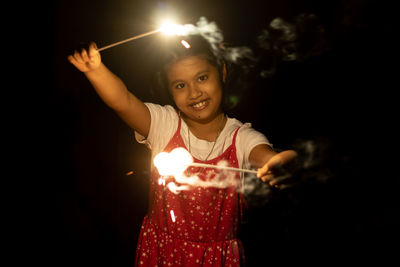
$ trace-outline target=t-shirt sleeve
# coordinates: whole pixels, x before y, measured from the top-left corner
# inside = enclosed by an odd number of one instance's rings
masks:
[[[151,116],[151,120],[149,132],[148,136],[146,138],[135,131],[135,137],[138,142],[147,146],[155,152],[161,151],[166,146],[168,142],[172,137],[177,128],[178,124],[178,116],[175,110],[172,106],[167,105],[163,106],[157,104],[149,103],[145,103],[149,110]]]
[[[251,123],[245,123],[241,128],[239,131],[236,142],[236,146],[238,147],[238,151],[239,153],[239,150],[242,155],[243,159],[243,168],[250,168],[251,166],[249,159],[249,157],[250,153],[255,146],[262,144],[266,144],[272,147],[272,145],[269,141],[265,135],[251,127]]]

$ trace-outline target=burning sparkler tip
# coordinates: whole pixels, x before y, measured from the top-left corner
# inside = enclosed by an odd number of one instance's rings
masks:
[[[167,35],[181,35],[183,30],[183,26],[175,23],[170,22],[167,22],[163,23],[159,30],[164,34]]]

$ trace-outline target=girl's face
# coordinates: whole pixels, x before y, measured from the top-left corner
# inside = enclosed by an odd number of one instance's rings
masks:
[[[193,120],[199,122],[209,122],[218,116],[221,112],[222,89],[218,70],[204,58],[200,56],[189,56],[172,63],[166,72],[168,80],[169,89],[176,105],[181,112],[183,112],[187,119]],[[224,72],[222,76],[226,76]]]

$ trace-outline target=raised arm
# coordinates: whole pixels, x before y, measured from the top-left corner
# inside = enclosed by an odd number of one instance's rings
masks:
[[[100,54],[97,50],[96,43],[91,43],[87,52],[84,48],[81,52],[76,51],[73,55],[68,56],[68,60],[79,70],[84,73],[102,100],[122,118],[126,123],[140,134],[147,137],[150,127],[150,113],[146,105],[129,91],[119,77],[114,74],[102,63]]]

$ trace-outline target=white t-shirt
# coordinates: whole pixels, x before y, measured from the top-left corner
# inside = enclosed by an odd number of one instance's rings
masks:
[[[227,121],[216,142],[214,148],[208,158],[210,160],[217,157],[221,154],[231,145],[235,130],[239,127],[241,127],[237,134],[236,141],[237,156],[239,164],[239,168],[250,168],[249,155],[252,149],[259,144],[266,144],[272,147],[272,145],[264,135],[252,128],[250,123],[243,123],[233,118],[228,117]],[[151,103],[145,103],[149,110],[151,115],[151,121],[149,133],[147,139],[136,132],[135,133],[136,140],[140,143],[145,144],[152,149],[152,160],[158,153],[162,152],[173,136],[178,128],[179,118],[175,109],[169,105],[163,106]],[[205,140],[199,139],[190,132],[184,120],[181,120],[181,128],[180,133],[186,147],[189,148],[188,133],[190,136],[190,149],[192,156],[203,161],[210,152],[215,142],[210,142]]]

